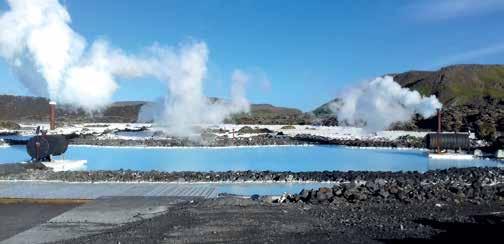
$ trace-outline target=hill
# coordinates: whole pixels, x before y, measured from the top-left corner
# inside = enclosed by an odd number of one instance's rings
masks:
[[[400,85],[417,91],[426,96],[432,95],[436,95],[443,104],[443,111],[442,124],[444,130],[455,131],[466,131],[470,130],[475,132],[481,137],[487,139],[492,139],[501,132],[504,132],[504,65],[451,65],[436,71],[412,71],[395,74],[391,74]],[[432,130],[436,128],[436,118],[424,119],[416,117],[409,123],[401,125],[395,125],[399,128],[408,129],[423,129]],[[331,115],[327,112],[328,104],[325,104],[314,110],[318,117]]]
[[[118,102],[111,105],[104,110],[90,115],[81,109],[73,108],[69,106],[57,105],[58,122],[64,123],[69,122],[125,122],[123,123],[135,122],[138,118],[138,113],[141,107],[145,102],[138,101],[136,102]],[[49,101],[47,98],[24,96],[0,95],[0,121],[13,121],[21,123],[40,122],[44,122],[48,121]]]
[[[148,103],[144,101],[121,101],[112,104],[104,110],[90,115],[81,109],[63,105],[57,105],[58,122],[63,123],[96,122],[113,123],[111,122],[126,123],[130,123],[138,121],[138,116],[142,106]],[[24,96],[0,95],[0,121],[14,121],[19,123],[44,122],[48,122],[49,100],[45,98]],[[278,107],[268,104],[251,104],[251,113],[243,114],[236,114],[225,122],[231,123],[244,124],[310,124],[310,116],[297,109],[291,108]],[[215,98],[209,99],[216,101],[221,99]]]
[[[500,100],[504,98],[504,65],[452,65],[433,72],[423,71],[412,71],[394,75],[394,80],[404,87],[416,90],[424,95],[435,94],[443,104],[448,107],[464,105],[483,105],[487,104],[489,99],[494,100]]]
[[[504,65],[454,65],[446,67],[434,72],[425,72],[413,71],[395,75],[394,79],[401,85],[418,91],[422,94],[426,95],[435,94],[444,105],[443,112],[443,127],[445,130],[458,131],[475,131],[479,137],[491,140],[493,139],[504,131]],[[418,119],[413,122],[420,128],[431,127],[435,122],[434,118],[425,120]]]
[[[252,104],[251,106],[250,113],[243,113],[232,116],[232,118],[225,121],[229,123],[242,124],[302,124],[300,125],[309,124],[312,122],[312,117],[308,114],[303,113],[301,110],[292,108],[278,107],[268,104]]]

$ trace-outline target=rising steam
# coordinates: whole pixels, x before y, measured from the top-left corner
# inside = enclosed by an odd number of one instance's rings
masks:
[[[229,100],[215,99],[208,98],[200,94],[196,96],[187,97],[186,86],[169,86],[171,94],[179,94],[166,97],[156,102],[144,105],[139,114],[139,122],[154,122],[165,126],[169,134],[180,135],[188,135],[194,125],[203,124],[217,124],[221,122],[232,114],[249,111],[250,105],[248,101],[245,97],[245,86],[250,77],[244,72],[240,70],[235,70],[232,75],[231,97]],[[201,86],[201,79],[193,79],[194,83],[189,83],[190,86]]]
[[[414,114],[418,114],[425,118],[433,116],[442,105],[435,96],[425,97],[416,91],[401,87],[398,83],[395,82],[391,76],[385,76],[366,82],[360,86],[352,88],[347,91],[341,96],[341,100],[330,104],[330,108],[337,114],[338,120],[351,125],[356,125],[360,124],[370,131],[377,131],[386,129],[395,122],[405,122],[411,120]]]
[[[145,77],[151,77],[166,82],[167,92],[162,111],[157,117],[163,119],[164,123],[177,127],[183,125],[208,122],[220,122],[231,113],[247,111],[248,105],[242,85],[232,86],[232,103],[228,104],[210,103],[203,93],[203,82],[207,70],[208,48],[204,42],[193,42],[182,44],[176,47],[167,47],[156,44],[146,48],[139,54],[129,54],[118,48],[114,48],[106,40],[98,40],[88,44],[86,40],[70,27],[71,19],[67,9],[56,0],[7,0],[10,10],[0,15],[0,54],[10,65],[18,78],[31,93],[49,98],[55,101],[81,107],[89,111],[99,110],[110,104],[112,96],[119,87],[117,79],[127,79]],[[246,80],[246,76],[238,74],[235,80]]]

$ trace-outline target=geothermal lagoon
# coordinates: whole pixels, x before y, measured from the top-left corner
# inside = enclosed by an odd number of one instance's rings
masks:
[[[66,154],[54,159],[87,160],[85,165],[80,166],[75,170],[87,170],[91,171],[128,169],[133,170],[148,171],[152,170],[170,172],[184,171],[205,172],[244,171],[289,171],[296,172],[319,171],[412,171],[425,172],[429,170],[471,167],[503,167],[499,161],[482,159],[464,160],[436,160],[427,158],[425,150],[410,149],[356,148],[340,146],[322,146],[318,145],[302,146],[265,146],[212,148],[208,147],[155,148],[141,147],[108,147],[71,145]],[[215,187],[219,193],[224,193],[242,195],[279,195],[286,192],[296,193],[304,189],[315,189],[321,187],[331,187],[333,182],[248,182],[244,183],[234,182],[200,182],[196,184]],[[23,162],[29,160],[24,146],[5,146],[0,148],[0,162],[5,163]]]
[[[291,171],[295,172],[310,171],[411,171],[424,172],[430,170],[458,167],[498,167],[502,165],[498,161],[482,159],[464,160],[439,160],[429,159],[426,155],[426,151],[414,149],[392,149],[354,148],[339,146],[264,146],[213,148],[197,147],[169,148],[123,147],[104,147],[71,145],[63,158],[71,160],[87,160],[84,170],[113,170],[126,169],[147,171],[154,170],[171,172],[176,171],[244,171],[248,170],[257,171]],[[0,162],[11,163],[30,160],[24,146],[9,146],[0,148]]]

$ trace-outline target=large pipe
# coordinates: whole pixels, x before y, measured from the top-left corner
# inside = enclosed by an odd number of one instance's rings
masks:
[[[441,109],[437,109],[437,115],[438,123],[437,132],[440,133],[442,132],[441,125],[442,125],[441,122]]]
[[[50,130],[55,130],[56,128],[56,102],[51,101],[50,103],[49,101],[49,114]]]

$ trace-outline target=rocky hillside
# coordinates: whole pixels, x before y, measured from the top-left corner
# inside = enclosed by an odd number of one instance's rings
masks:
[[[413,71],[395,75],[394,78],[398,83],[405,87],[419,91],[422,95],[428,95],[435,94],[444,105],[442,122],[444,129],[454,131],[465,131],[469,130],[474,131],[482,138],[491,140],[497,135],[504,131],[504,65],[455,65],[446,67],[434,72],[417,71]],[[417,127],[424,128],[433,128],[435,124],[435,118],[425,120],[421,119],[417,119],[413,122]]]
[[[77,122],[122,122],[127,123],[136,121],[141,107],[146,102],[116,102],[103,111],[92,114],[87,113],[81,109],[73,108],[69,106],[57,106],[58,122],[60,123]],[[45,98],[22,96],[0,95],[0,121],[33,122],[48,121],[49,101]]]
[[[397,74],[393,74],[394,80],[403,86],[417,91],[424,95],[436,95],[444,105],[442,121],[444,130],[455,131],[466,131],[470,130],[476,132],[481,138],[492,139],[501,132],[504,132],[504,65],[452,65],[436,71],[413,71]],[[436,118],[426,119],[416,118],[413,119],[411,123],[397,125],[402,128],[411,129],[424,129],[431,130],[436,128]],[[326,104],[313,111],[319,116],[328,116],[327,110],[328,105]]]
[[[334,114],[333,109],[332,107],[342,103],[341,99],[337,98],[334,99],[322,105],[311,112],[311,113],[314,117],[313,122],[315,124],[327,126],[338,126],[339,122],[336,115]]]
[[[58,123],[64,123],[89,122],[119,122],[126,123],[137,122],[141,107],[148,102],[139,101],[115,102],[103,111],[92,114],[87,113],[81,109],[61,105],[57,105]],[[45,98],[22,96],[0,95],[0,121],[28,122],[33,122],[48,121],[49,101]],[[227,120],[228,123],[249,124],[311,124],[311,116],[306,114],[299,110],[291,108],[277,107],[267,104],[252,104],[250,113],[244,114],[238,114]],[[215,100],[219,100],[216,98],[209,98]]]
[[[225,122],[240,124],[302,124],[310,124],[312,121],[312,117],[309,115],[304,113],[300,110],[292,108],[278,107],[268,104],[252,104],[250,113],[244,114],[246,113],[240,114],[235,115],[230,119]]]
[[[504,98],[504,65],[455,65],[446,67],[434,72],[420,71],[412,71],[394,75],[394,80],[403,86],[419,91],[422,95],[429,95],[434,94],[445,106],[449,107],[465,105],[487,105],[489,100],[500,100]]]

